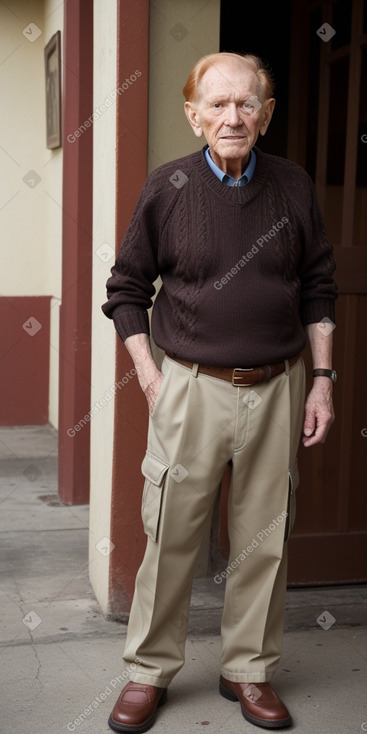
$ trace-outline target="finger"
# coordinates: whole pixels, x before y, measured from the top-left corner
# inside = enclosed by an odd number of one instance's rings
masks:
[[[154,409],[155,404],[159,394],[164,377],[161,374],[156,380],[149,385],[145,392],[148,404],[149,413],[152,414]]]
[[[314,435],[307,437],[306,435],[303,439],[303,446],[307,447],[318,444],[322,444],[325,443],[328,432],[332,421],[328,421],[317,425],[315,430]]]
[[[314,432],[316,429],[316,418],[315,413],[313,410],[311,411],[306,408],[306,412],[304,421],[303,432],[306,437],[310,437]]]

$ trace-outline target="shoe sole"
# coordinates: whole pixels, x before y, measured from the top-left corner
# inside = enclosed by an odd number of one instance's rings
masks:
[[[153,714],[146,720],[140,724],[136,725],[128,725],[120,724],[112,719],[112,715],[109,716],[108,723],[109,727],[115,731],[120,732],[129,732],[135,734],[142,734],[150,729],[153,725],[155,721],[157,714],[157,710],[155,710]],[[165,690],[160,699],[157,705],[157,709],[161,706],[165,704],[167,700],[167,690]]]
[[[291,717],[282,720],[274,721],[263,719],[253,716],[246,711],[243,706],[238,696],[220,682],[219,685],[219,691],[222,696],[228,700],[240,703],[243,717],[252,724],[263,728],[274,729],[284,728],[290,726],[292,723]]]

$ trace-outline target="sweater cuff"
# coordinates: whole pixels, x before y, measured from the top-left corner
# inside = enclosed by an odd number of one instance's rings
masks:
[[[135,310],[126,310],[125,306],[115,307],[112,316],[116,330],[123,342],[130,336],[140,333],[145,333],[149,336],[150,332],[148,314],[145,309]]]
[[[304,302],[301,306],[300,313],[302,324],[305,326],[312,323],[317,323],[328,317],[335,325],[335,301],[328,299],[326,300],[313,300],[308,302]]]

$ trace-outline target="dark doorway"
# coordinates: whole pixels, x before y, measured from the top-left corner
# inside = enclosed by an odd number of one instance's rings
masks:
[[[259,137],[257,145],[265,152],[286,157],[287,153],[289,93],[291,25],[291,0],[285,0],[280,4],[272,4],[250,3],[243,0],[234,0],[230,2],[222,0],[221,5],[220,36],[220,51],[227,51],[239,53],[250,53],[261,57],[271,69],[275,82],[275,91],[276,105],[273,119],[265,137]],[[245,15],[245,21],[238,20]]]

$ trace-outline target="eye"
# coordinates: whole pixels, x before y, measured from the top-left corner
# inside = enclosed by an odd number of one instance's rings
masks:
[[[218,103],[214,103],[213,107],[216,109],[220,109],[221,105],[222,107],[221,103],[217,102]]]
[[[250,114],[253,114],[254,110],[254,106],[251,102],[247,101],[243,103],[243,106],[244,110]]]
[[[258,113],[262,106],[261,102],[259,100],[256,95],[251,95],[243,104],[243,108],[247,114],[252,115]]]

